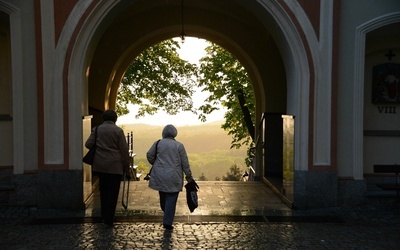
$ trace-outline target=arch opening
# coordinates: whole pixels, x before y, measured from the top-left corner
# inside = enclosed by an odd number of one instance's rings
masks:
[[[185,9],[188,13],[185,17],[185,35],[209,40],[221,45],[237,57],[248,72],[254,86],[256,98],[256,127],[263,128],[264,114],[272,114],[280,116],[284,114],[290,114],[296,117],[294,150],[303,152],[294,155],[294,167],[298,169],[307,168],[307,150],[308,98],[308,81],[309,77],[307,67],[300,59],[305,53],[303,48],[287,38],[298,36],[294,28],[288,29],[283,33],[278,27],[292,24],[270,15],[271,8],[279,8],[274,5],[263,6],[253,3],[246,3],[234,4],[227,9],[212,1],[206,1],[200,5],[195,3],[189,4]],[[70,92],[82,97],[82,104],[79,108],[84,116],[110,108],[114,108],[118,86],[123,75],[132,58],[147,47],[167,38],[176,37],[181,31],[180,9],[178,4],[166,6],[162,1],[149,5],[139,1],[135,3],[127,1],[121,1],[112,8],[106,15],[94,12],[94,17],[99,18],[94,22],[89,24],[83,28],[93,30],[90,34],[78,38],[78,44],[74,50],[71,61],[81,61],[71,67],[69,73],[69,82],[82,83],[82,85],[69,88]],[[255,166],[259,181],[266,178],[264,167],[265,163],[263,143],[265,139],[265,132],[261,129],[255,132],[260,139],[257,149]],[[269,16],[271,21],[267,23],[260,21],[254,13],[261,14],[253,9],[261,7],[265,10],[263,14]],[[70,119],[70,130],[82,122]],[[77,135],[70,143],[77,141],[82,141],[82,136]],[[79,158],[71,159],[70,163],[76,163]],[[77,111],[79,107],[75,106],[69,112]],[[278,139],[282,144],[282,138]],[[243,8],[250,11],[245,12]]]

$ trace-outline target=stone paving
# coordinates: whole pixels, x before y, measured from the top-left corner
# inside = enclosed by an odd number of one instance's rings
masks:
[[[199,182],[200,188],[199,196],[200,204],[194,213],[189,213],[184,199],[185,195],[181,193],[178,203],[178,210],[173,230],[164,230],[160,222],[162,214],[158,209],[158,193],[147,188],[147,183],[131,183],[128,209],[124,210],[119,202],[116,224],[111,228],[103,225],[98,218],[98,194],[95,195],[93,202],[86,211],[39,210],[31,208],[0,207],[0,249],[400,249],[400,210],[398,201],[389,198],[373,200],[364,206],[355,207],[320,209],[300,211],[288,209],[264,183],[237,183]]]

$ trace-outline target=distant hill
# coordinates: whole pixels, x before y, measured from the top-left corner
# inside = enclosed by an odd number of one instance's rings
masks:
[[[230,150],[231,138],[221,127],[221,122],[214,122],[193,126],[183,126],[181,127],[177,126],[178,132],[176,139],[184,144],[188,153],[194,153],[194,154],[207,152],[217,150]],[[143,124],[124,124],[120,126],[124,129],[125,133],[133,132],[134,138],[134,151],[139,155],[144,155],[152,144],[161,137],[163,126],[158,126]]]
[[[177,140],[183,143],[188,154],[193,174],[196,178],[203,174],[209,180],[214,180],[223,176],[227,173],[232,165],[236,164],[245,171],[244,159],[246,158],[246,149],[230,149],[231,143],[231,137],[221,127],[222,122],[213,122],[204,124],[192,126],[177,126],[178,132]],[[135,162],[136,165],[146,165],[148,169],[150,166],[146,159],[146,153],[153,143],[161,137],[163,126],[158,126],[143,124],[119,124],[124,130],[126,134],[132,132],[134,137],[134,152],[136,153]],[[146,167],[143,167],[145,172],[147,171]]]

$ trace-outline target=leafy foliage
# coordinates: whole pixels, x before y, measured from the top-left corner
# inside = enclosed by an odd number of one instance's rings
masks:
[[[177,51],[180,47],[178,42],[170,39],[150,47],[141,53],[131,64],[128,68],[121,82],[117,103],[117,113],[121,115],[129,113],[127,106],[130,103],[140,105],[139,111],[137,117],[143,116],[146,114],[155,114],[160,108],[169,114],[174,115],[182,111],[190,111],[195,112],[191,97],[194,92],[195,82],[192,77],[197,75],[197,66],[189,63],[179,57]]]
[[[199,115],[200,121],[206,121],[206,117],[221,106],[226,107],[227,111],[224,116],[225,120],[221,127],[232,137],[231,148],[239,148],[243,145],[249,146],[254,138],[254,124],[252,120],[255,114],[255,104],[253,88],[246,72],[237,59],[224,49],[216,44],[212,43],[206,49],[207,55],[201,59],[199,67],[179,58],[177,51],[180,47],[178,42],[170,39],[150,47],[141,53],[132,63],[127,70],[120,86],[117,104],[117,113],[121,115],[129,113],[127,104],[132,103],[140,106],[137,117],[154,114],[160,109],[171,115],[177,114],[181,111],[190,111]],[[209,94],[204,104],[197,108],[193,106],[193,102],[191,98],[195,88],[199,88]]]
[[[235,164],[230,167],[230,172],[227,172],[225,176],[223,177],[222,178],[223,181],[239,181],[241,179],[242,175],[241,169],[236,165],[238,164]]]
[[[232,56],[229,52],[216,44],[212,43],[206,49],[207,55],[200,60],[199,85],[203,90],[211,93],[205,101],[207,103],[203,105],[198,109],[203,113],[199,115],[202,120],[206,120],[206,114],[210,114],[215,110],[217,105],[222,105],[228,109],[224,116],[225,121],[222,127],[233,137],[231,148],[238,148],[243,145],[249,145],[252,141],[251,134],[254,129],[252,118],[255,114],[255,103],[253,87],[245,69],[236,58]],[[245,100],[242,107],[239,98]],[[251,120],[246,122],[246,118]]]
[[[207,176],[206,178],[203,172],[200,177],[197,179],[200,181],[208,181]]]

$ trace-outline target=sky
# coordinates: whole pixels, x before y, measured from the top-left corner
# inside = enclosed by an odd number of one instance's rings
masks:
[[[137,105],[128,105],[130,112],[128,115],[120,116],[118,119],[117,124],[121,125],[126,124],[136,124],[140,123],[152,125],[157,125],[164,126],[168,124],[172,124],[176,126],[198,125],[203,123],[198,119],[198,117],[190,112],[182,112],[178,114],[173,116],[169,115],[164,112],[160,111],[154,115],[147,115],[138,119],[134,118],[137,113],[138,109]],[[186,37],[184,42],[181,46],[181,48],[178,52],[181,58],[190,62],[191,63],[198,63],[200,58],[205,55],[205,47],[208,45],[205,40],[197,38],[191,37]],[[223,117],[226,110],[222,108],[221,110],[215,111],[210,115],[207,116],[207,122],[211,122],[223,120]],[[194,93],[193,97],[194,106],[196,107],[202,104],[207,95],[199,91]]]

